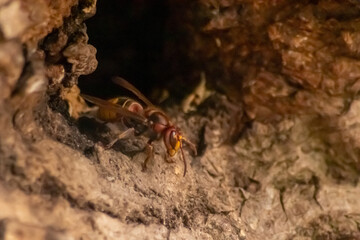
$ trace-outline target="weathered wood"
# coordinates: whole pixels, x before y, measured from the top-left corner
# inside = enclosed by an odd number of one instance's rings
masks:
[[[198,72],[205,72],[207,81],[214,89],[210,92],[201,85],[192,99],[206,97],[191,107],[194,111],[187,115],[181,112],[181,105],[165,109],[181,129],[185,136],[197,143],[199,155],[195,157],[185,150],[186,157],[191,163],[185,178],[181,161],[169,163],[164,160],[165,149],[160,142],[154,144],[155,156],[145,173],[141,171],[146,141],[142,136],[117,143],[111,150],[104,149],[99,142],[106,142],[112,134],[107,127],[93,119],[85,117],[75,119],[85,106],[78,96],[77,79],[80,75],[91,73],[97,67],[96,49],[88,43],[84,20],[95,13],[95,1],[0,0],[0,239],[344,239],[359,239],[360,206],[359,171],[359,137],[360,101],[358,101],[360,5],[357,1],[306,1],[296,4],[292,1],[169,1],[169,26],[178,31],[185,31],[186,40],[165,42],[165,48],[175,49],[176,54],[164,57],[164,68],[174,71],[169,74],[193,81]],[[177,62],[185,59],[195,68],[190,70]],[[174,80],[180,86],[188,83]],[[182,42],[182,46],[177,48],[172,45]],[[167,68],[167,64],[181,67]]]

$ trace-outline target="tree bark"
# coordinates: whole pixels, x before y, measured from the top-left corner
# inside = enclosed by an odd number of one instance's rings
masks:
[[[356,1],[268,1],[228,1],[222,0],[168,1],[167,33],[180,33],[178,39],[165,39],[163,61],[169,89],[175,92],[192,89],[183,102],[164,109],[186,137],[197,144],[198,156],[193,156],[189,148],[184,148],[189,167],[185,178],[179,152],[173,164],[165,161],[166,150],[161,140],[154,143],[154,158],[144,173],[141,166],[147,154],[143,150],[147,140],[143,135],[120,141],[110,150],[101,146],[115,135],[108,126],[85,114],[89,109],[80,97],[77,85],[79,76],[92,73],[97,68],[96,48],[89,44],[84,21],[95,13],[97,1],[85,0],[51,1],[41,0],[0,0],[0,239],[263,239],[360,239],[360,190],[357,185],[360,171],[359,155],[360,141],[359,136],[360,102],[358,98],[360,69],[359,55],[360,37],[360,4]]]

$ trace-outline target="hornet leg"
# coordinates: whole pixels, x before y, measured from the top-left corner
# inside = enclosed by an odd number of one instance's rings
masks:
[[[142,166],[142,171],[145,171],[147,167],[147,164],[151,158],[152,160],[154,156],[153,157],[154,152],[153,150],[152,141],[150,140],[147,142],[146,149],[147,156]]]
[[[126,130],[116,136],[115,139],[114,139],[104,146],[105,149],[109,149],[119,140],[127,138],[131,136],[132,135],[134,135],[134,130],[135,132],[134,128],[130,128]]]

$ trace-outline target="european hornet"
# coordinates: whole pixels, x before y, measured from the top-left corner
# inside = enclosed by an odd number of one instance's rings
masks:
[[[123,132],[114,140],[109,143],[106,147],[109,148],[118,140],[134,134],[137,135],[145,133],[149,139],[146,146],[147,156],[143,164],[143,170],[145,170],[149,159],[153,157],[153,150],[152,141],[162,138],[168,154],[172,158],[180,149],[184,165],[184,176],[186,175],[187,167],[185,156],[183,150],[183,141],[191,148],[195,155],[197,154],[195,145],[185,138],[182,134],[179,128],[173,125],[168,116],[159,108],[153,105],[140,91],[127,81],[119,77],[115,78],[113,78],[113,82],[122,87],[130,91],[142,101],[143,105],[137,101],[127,97],[118,97],[106,100],[84,94],[80,94],[81,97],[99,107],[98,114],[98,118],[106,122],[120,122],[128,128]]]

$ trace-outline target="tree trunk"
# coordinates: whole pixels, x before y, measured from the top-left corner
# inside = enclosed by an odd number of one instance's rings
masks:
[[[0,0],[0,239],[273,239],[360,239],[360,190],[357,185],[360,171],[360,126],[360,102],[358,98],[360,71],[360,3],[356,1],[255,1],[198,0],[194,1],[160,1],[164,7],[164,33],[156,61],[148,61],[148,66],[135,71],[146,71],[155,79],[153,89],[171,93],[163,105],[165,111],[187,139],[196,143],[198,153],[196,157],[184,143],[184,152],[188,165],[187,175],[183,177],[184,166],[179,152],[173,159],[174,163],[167,163],[166,149],[161,139],[154,143],[154,158],[149,162],[146,171],[142,171],[147,138],[141,135],[118,141],[110,150],[103,146],[117,134],[108,125],[86,114],[91,110],[79,95],[78,77],[92,73],[97,67],[96,48],[88,43],[89,39],[84,21],[95,14],[97,0]],[[156,9],[157,4],[130,0],[131,7],[145,12]],[[115,74],[106,70],[117,65],[101,66],[101,56],[97,77]],[[96,94],[96,89],[84,77],[83,88]],[[123,56],[135,56],[115,46],[112,52]],[[135,54],[149,54],[135,46]],[[120,17],[115,7],[107,13]],[[97,23],[103,29],[110,23]]]

